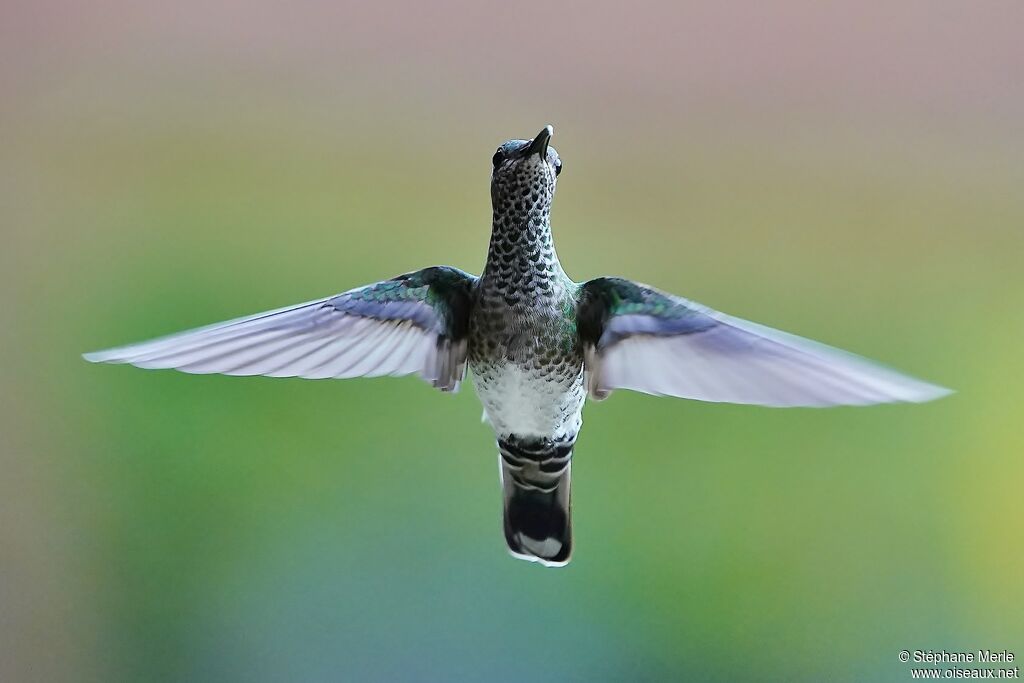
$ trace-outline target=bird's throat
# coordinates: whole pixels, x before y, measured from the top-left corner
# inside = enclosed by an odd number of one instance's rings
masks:
[[[566,278],[557,256],[552,237],[548,212],[531,212],[519,215],[500,214],[496,210],[493,224],[487,260],[482,277],[482,286],[495,288],[507,292],[523,293],[539,296],[560,294],[561,284]]]

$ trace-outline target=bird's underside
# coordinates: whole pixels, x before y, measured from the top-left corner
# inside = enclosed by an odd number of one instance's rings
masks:
[[[585,385],[590,396],[601,400],[616,388],[707,401],[776,406],[827,406],[926,401],[945,395],[948,390],[910,377],[835,348],[735,318],[643,285],[619,278],[599,278],[579,285],[574,293],[577,340],[583,353]],[[470,316],[474,306],[478,278],[454,268],[433,267],[311,302],[225,322],[155,340],[84,355],[92,362],[125,363],[148,369],[172,368],[188,372],[320,379],[416,374],[443,391],[456,391],[466,372]],[[537,434],[498,433],[504,476],[510,480],[524,471],[535,475],[519,477],[535,490],[530,499],[553,510],[551,517],[564,526],[564,547],[545,557],[553,541],[509,536],[508,519],[519,513],[529,516],[529,508],[506,509],[506,537],[515,554],[556,566],[567,560],[570,528],[567,497],[562,506],[555,487],[544,493],[543,480],[552,484],[562,470],[567,478],[571,448],[563,449],[565,439],[576,440],[572,431],[551,436],[551,447],[530,460]],[[551,521],[534,516],[525,526],[549,534]],[[559,401],[566,397],[550,394],[527,399]]]
[[[568,562],[572,547],[570,503],[571,459],[586,395],[602,400],[617,388],[705,401],[777,406],[826,406],[929,401],[949,391],[921,381],[843,351],[730,316],[629,280],[605,277],[578,284],[568,279],[555,253],[550,224],[551,203],[562,162],[550,142],[553,129],[547,125],[533,140],[508,140],[493,153],[491,178],[492,230],[486,265],[480,278],[451,267],[431,267],[329,297],[138,344],[85,355],[90,362],[129,363],[144,368],[173,368],[188,372],[320,379],[416,374],[443,391],[456,391],[471,365],[478,394],[497,437],[501,466],[505,539],[514,556],[558,566]]]

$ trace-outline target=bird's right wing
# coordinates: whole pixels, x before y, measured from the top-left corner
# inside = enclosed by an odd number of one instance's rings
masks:
[[[604,277],[583,284],[577,310],[579,336],[583,344],[590,395],[598,400],[617,388],[705,401],[778,406],[825,406],[928,401],[951,393],[948,389],[924,382],[841,350],[725,314],[687,300],[629,280]]]
[[[324,378],[418,374],[436,387],[448,391],[456,391],[465,374],[468,322],[476,277],[451,267],[432,267],[352,290],[334,296],[221,323],[141,343],[84,355],[90,362],[127,363],[143,368],[174,368],[185,372],[283,377]]]

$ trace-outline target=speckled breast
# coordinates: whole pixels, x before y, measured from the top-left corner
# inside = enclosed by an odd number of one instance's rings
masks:
[[[585,394],[583,383],[583,358],[575,327],[574,304],[567,295],[556,299],[536,301],[531,305],[518,304],[510,305],[501,297],[483,297],[476,306],[470,322],[469,361],[477,393],[484,406],[486,415],[498,435],[535,436],[557,438],[578,432],[581,424],[581,410]]]

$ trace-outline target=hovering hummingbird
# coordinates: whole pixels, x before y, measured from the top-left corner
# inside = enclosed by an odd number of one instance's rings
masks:
[[[551,238],[550,209],[562,163],[550,140],[554,130],[549,124],[531,140],[507,140],[493,155],[491,181],[493,222],[486,263],[480,277],[446,266],[434,266],[323,298],[150,341],[85,355],[88,361],[131,364],[143,368],[173,368],[188,372],[320,379],[417,374],[441,391],[457,391],[469,366],[486,418],[496,434],[503,498],[505,539],[513,556],[555,567],[568,563],[572,549],[570,505],[571,460],[586,397],[601,401],[617,388],[705,401],[776,406],[825,406],[927,401],[948,394],[949,390],[910,377],[846,352],[728,315],[646,285],[617,277],[602,277],[576,284],[562,269]]]

